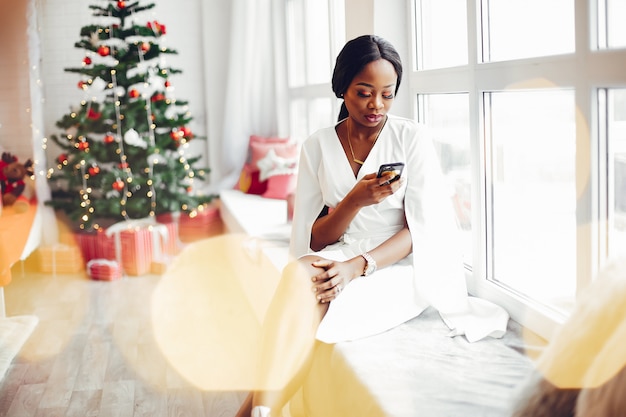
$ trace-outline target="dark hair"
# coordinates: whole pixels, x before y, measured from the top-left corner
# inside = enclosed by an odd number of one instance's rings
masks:
[[[356,75],[362,71],[367,64],[380,59],[384,59],[392,64],[397,75],[397,80],[395,93],[397,94],[402,77],[402,65],[400,57],[398,53],[392,44],[386,40],[376,35],[364,35],[348,41],[337,56],[332,78],[332,90],[339,99],[346,92],[350,84]],[[342,104],[338,119],[341,120],[348,116],[348,112],[344,102]]]

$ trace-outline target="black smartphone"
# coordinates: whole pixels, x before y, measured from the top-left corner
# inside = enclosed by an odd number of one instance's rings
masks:
[[[400,179],[402,172],[404,168],[404,163],[399,162],[392,163],[382,164],[379,168],[377,175],[377,177],[382,177],[383,173],[389,171],[393,171],[397,172],[397,175],[382,185],[386,185],[390,183],[394,182]]]

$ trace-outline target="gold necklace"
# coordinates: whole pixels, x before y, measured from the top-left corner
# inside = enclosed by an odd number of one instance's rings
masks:
[[[356,158],[351,144],[350,135],[350,125],[347,125],[347,136],[348,142],[352,157],[353,162],[358,163],[356,164],[363,165],[364,163],[365,162]],[[370,150],[372,149],[375,144],[386,122],[387,118],[385,115],[385,120],[381,123],[381,127],[380,127],[372,144]],[[351,119],[348,119],[348,123],[350,124]]]

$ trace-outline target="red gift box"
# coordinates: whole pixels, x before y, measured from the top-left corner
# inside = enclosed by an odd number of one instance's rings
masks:
[[[114,248],[114,259],[121,263],[123,271],[127,274],[136,276],[145,274],[150,272],[152,260],[152,248],[153,242],[152,231],[147,228],[140,228],[131,228],[117,232],[107,233],[113,240]]]
[[[166,233],[161,233],[161,238],[160,236],[161,243],[160,247],[162,254],[169,257],[177,255],[180,251],[181,247],[181,243],[179,237],[179,228],[178,219],[170,215],[166,217],[162,216],[157,216],[157,222],[165,227]],[[155,253],[155,258],[160,258],[159,253],[158,249]]]
[[[81,232],[74,233],[74,238],[76,243],[80,249],[84,261],[87,262],[93,259],[115,259],[115,249],[113,239],[105,234],[103,229],[93,233]]]
[[[110,281],[119,280],[122,276],[122,272],[121,267],[117,261],[105,259],[91,259],[87,264],[87,270],[88,274],[91,278],[95,280]]]
[[[220,234],[224,232],[224,226],[220,215],[219,208],[216,204],[207,204],[192,213],[181,213],[179,221],[179,232],[180,240],[186,243],[191,242]]]

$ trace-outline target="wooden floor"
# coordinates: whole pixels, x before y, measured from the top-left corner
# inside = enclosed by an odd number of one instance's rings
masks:
[[[25,315],[36,315],[40,322],[0,384],[0,417],[44,417],[55,416],[90,417],[95,416],[106,417],[233,416],[246,394],[239,392],[205,392],[192,386],[180,377],[168,364],[155,342],[150,319],[150,295],[161,277],[153,275],[125,278],[115,282],[99,282],[90,280],[82,274],[52,276],[39,273],[27,261],[25,266],[18,264],[13,269],[13,282],[5,288],[6,316]]]

